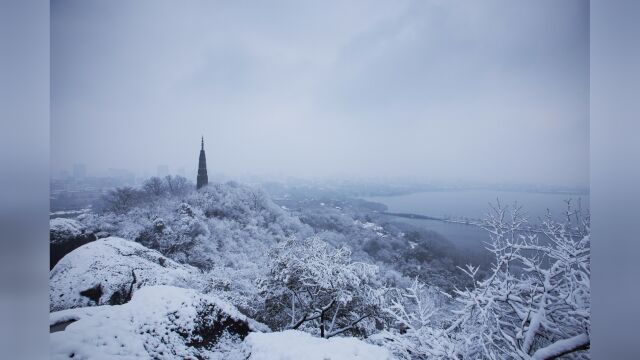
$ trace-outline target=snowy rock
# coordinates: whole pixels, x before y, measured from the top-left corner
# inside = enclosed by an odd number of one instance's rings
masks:
[[[65,218],[55,218],[50,220],[50,270],[68,253],[83,245],[95,240],[96,236],[90,233],[86,233],[83,225],[76,220]]]
[[[165,359],[222,359],[231,360],[241,353],[242,341],[251,331],[269,331],[265,326],[247,318],[230,305],[211,295],[206,295],[192,289],[186,289],[169,286],[152,286],[139,289],[128,303],[121,305],[71,309],[50,313],[50,325],[72,321],[63,331],[50,333],[50,359]]]
[[[109,237],[111,235],[108,232],[104,231],[100,231],[96,233],[95,234],[98,239],[105,238]]]
[[[77,221],[72,219],[66,218],[55,218],[50,220],[50,241],[53,243],[66,240],[72,238],[80,236],[84,231],[84,227]]]
[[[163,256],[159,252],[146,248],[139,244],[121,238],[109,237],[83,245],[68,254],[50,271],[50,310],[54,311],[86,306],[123,304],[129,300],[135,291],[146,285],[169,285],[199,289],[202,285],[199,272],[195,267],[179,264]]]
[[[245,339],[250,355],[249,360],[296,360],[300,359],[313,360],[351,360],[356,359],[379,360],[388,360],[392,358],[387,350],[381,347],[363,342],[355,338],[337,337],[326,339],[316,337],[304,332],[292,330],[282,332],[268,333],[252,333]]]

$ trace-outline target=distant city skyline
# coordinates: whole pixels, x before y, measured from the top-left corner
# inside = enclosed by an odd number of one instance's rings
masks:
[[[590,190],[588,185],[574,185],[523,183],[470,181],[461,179],[445,181],[421,178],[402,178],[378,177],[345,179],[328,177],[322,178],[316,178],[289,176],[271,176],[247,173],[234,176],[218,172],[212,175],[213,182],[223,182],[235,180],[254,183],[287,182],[302,184],[331,184],[346,183],[368,185],[376,185],[393,184],[405,186],[433,186],[471,188],[482,187],[499,189],[505,186],[509,189],[542,191],[556,189],[570,190],[580,193]],[[51,176],[52,181],[70,180],[76,182],[90,181],[94,179],[112,179],[122,181],[126,184],[135,184],[140,185],[146,180],[152,177],[177,176],[182,176],[195,183],[197,176],[197,170],[193,174],[185,172],[185,168],[172,169],[168,167],[168,172],[163,175],[158,175],[156,166],[156,172],[145,170],[137,171],[129,169],[115,169],[111,168],[104,171],[92,172],[88,170],[86,176],[82,178],[77,178],[66,168]]]

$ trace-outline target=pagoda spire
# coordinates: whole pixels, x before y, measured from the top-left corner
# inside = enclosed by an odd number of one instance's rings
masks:
[[[206,166],[206,157],[204,149],[204,140],[202,135],[201,140],[201,148],[199,156],[198,168],[197,179],[197,190],[204,186],[208,185],[208,178]]]

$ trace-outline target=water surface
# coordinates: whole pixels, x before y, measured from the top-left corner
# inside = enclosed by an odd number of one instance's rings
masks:
[[[388,212],[397,213],[411,213],[441,218],[446,217],[465,217],[473,219],[484,218],[490,209],[489,203],[495,204],[498,198],[503,205],[511,205],[516,201],[522,206],[522,210],[528,215],[530,222],[535,223],[545,216],[548,208],[551,212],[552,216],[557,219],[562,219],[567,208],[565,200],[572,199],[572,205],[576,209],[579,203],[584,211],[589,208],[589,196],[585,194],[567,194],[489,190],[457,190],[455,191],[433,191],[391,196],[376,196],[363,199],[384,204],[388,207]],[[457,245],[461,246],[482,247],[484,242],[489,240],[487,233],[477,226],[442,222],[443,221],[398,218],[398,220],[435,231],[439,233]]]

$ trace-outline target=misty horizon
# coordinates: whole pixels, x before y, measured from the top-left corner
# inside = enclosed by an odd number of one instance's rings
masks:
[[[209,168],[209,176],[212,182],[238,181],[252,183],[281,183],[317,185],[326,184],[380,185],[421,186],[428,186],[445,189],[449,187],[456,188],[495,188],[507,187],[504,189],[537,190],[544,191],[556,189],[581,193],[589,193],[589,185],[548,183],[471,181],[463,179],[440,179],[432,177],[390,176],[368,176],[356,177],[334,176],[294,176],[285,174],[263,173],[263,174],[247,172],[235,174],[227,174]],[[166,165],[162,164],[142,170],[121,168],[93,169],[85,163],[77,163],[68,168],[64,168],[50,175],[51,180],[77,180],[82,181],[93,178],[129,179],[140,185],[145,180],[155,177],[163,178],[167,176],[181,176],[195,183],[197,175],[197,165],[191,168],[172,168]],[[83,175],[77,176],[73,170],[78,166],[83,168]]]
[[[588,3],[543,1],[516,5],[505,1],[489,1],[478,4],[430,1],[360,2],[304,5],[289,1],[278,5],[195,2],[189,6],[173,7],[163,2],[122,3],[118,10],[99,3],[70,3],[58,1],[51,3],[51,173],[53,177],[79,163],[86,164],[88,173],[105,174],[111,169],[126,169],[140,175],[156,175],[158,165],[167,165],[173,175],[182,167],[187,178],[195,178],[200,136],[204,136],[209,172],[233,178],[253,175],[270,178],[337,179],[417,179],[421,181],[538,184],[584,187],[589,185],[588,54]]]

